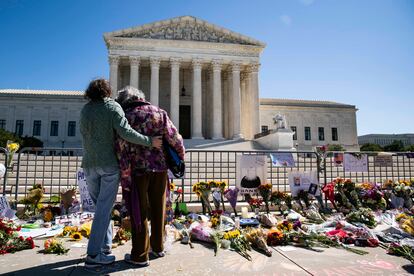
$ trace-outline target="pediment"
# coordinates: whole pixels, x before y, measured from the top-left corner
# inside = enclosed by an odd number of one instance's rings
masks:
[[[113,32],[105,34],[105,38],[115,37],[126,38],[154,39],[161,40],[177,40],[203,42],[224,43],[265,47],[265,44],[259,41],[218,26],[212,24],[192,16],[183,16],[153,23]]]

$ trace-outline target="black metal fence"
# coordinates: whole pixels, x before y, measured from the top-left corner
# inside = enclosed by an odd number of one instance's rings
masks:
[[[3,181],[2,183],[0,182],[2,184],[1,188],[2,190],[1,192],[3,196],[6,196],[7,190],[6,190],[8,178],[8,172],[9,168],[8,167],[8,163],[9,155],[7,149],[0,147],[0,163],[3,164],[4,164],[5,171],[4,172]],[[0,179],[1,181],[1,176]]]
[[[259,155],[264,156],[267,167],[267,183],[271,183],[274,190],[289,192],[289,171],[307,171],[312,170],[317,171],[319,182],[323,185],[338,177],[350,178],[356,182],[383,182],[388,179],[398,180],[403,179],[410,179],[414,177],[414,160],[409,153],[391,153],[392,159],[391,164],[378,166],[376,159],[377,153],[369,152],[361,152],[356,154],[367,154],[367,172],[347,172],[337,157],[342,152],[327,152],[324,156],[311,151],[293,152],[294,166],[290,167],[278,167],[272,161],[271,155],[275,153],[285,153],[278,151],[240,151],[224,150],[220,151],[206,150],[188,150],[185,157],[186,171],[185,176],[181,179],[174,179],[175,184],[181,186],[183,191],[182,201],[187,202],[198,202],[198,198],[192,191],[192,185],[197,182],[214,180],[227,182],[231,188],[235,186],[237,177],[236,173],[238,158],[244,155]],[[31,187],[35,184],[42,184],[45,189],[45,200],[51,199],[53,195],[58,195],[60,191],[76,186],[77,177],[76,173],[80,167],[82,158],[82,148],[24,148],[18,153],[14,169],[9,171],[3,183],[3,193],[17,201],[25,197]],[[0,156],[7,158],[6,150],[0,147]],[[119,192],[118,200],[122,199]]]

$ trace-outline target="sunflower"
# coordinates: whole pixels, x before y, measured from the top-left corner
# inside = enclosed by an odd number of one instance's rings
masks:
[[[71,238],[72,239],[76,241],[78,241],[82,240],[82,236],[80,232],[75,232],[70,236]]]
[[[169,187],[170,191],[174,191],[176,186],[175,185],[172,181],[169,185]]]

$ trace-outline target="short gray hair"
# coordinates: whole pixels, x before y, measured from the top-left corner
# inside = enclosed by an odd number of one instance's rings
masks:
[[[116,100],[121,106],[124,106],[136,100],[145,100],[145,95],[142,91],[137,89],[137,88],[131,86],[127,86],[118,91],[118,96]]]

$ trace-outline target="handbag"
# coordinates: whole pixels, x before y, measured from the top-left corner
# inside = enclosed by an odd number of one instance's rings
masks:
[[[163,139],[163,145],[165,157],[166,162],[169,169],[174,176],[178,178],[182,178],[184,176],[185,170],[185,162],[179,156],[176,150],[170,145],[166,139]]]

